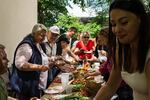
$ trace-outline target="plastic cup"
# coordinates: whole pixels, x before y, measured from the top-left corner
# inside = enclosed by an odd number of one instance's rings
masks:
[[[66,87],[69,82],[69,77],[70,73],[62,73],[61,76],[61,82],[64,89],[66,88]]]

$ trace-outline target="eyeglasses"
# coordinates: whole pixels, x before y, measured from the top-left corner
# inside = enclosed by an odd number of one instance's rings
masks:
[[[45,37],[46,35],[46,31],[43,31],[36,33],[42,37]]]
[[[82,37],[85,38],[90,38],[88,37]]]

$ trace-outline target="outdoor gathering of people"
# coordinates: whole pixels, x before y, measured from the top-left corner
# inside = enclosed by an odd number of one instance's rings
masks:
[[[10,62],[7,57],[7,53],[5,50],[6,47],[2,44],[0,44],[0,100],[48,100],[41,98],[46,94],[44,90],[48,89],[51,84],[58,79],[61,73],[71,73],[75,78],[76,73],[81,72],[76,78],[80,78],[82,76],[83,79],[79,80],[86,80],[93,79],[97,76],[101,76],[103,81],[100,85],[100,88],[94,87],[90,88],[90,91],[94,91],[94,88],[98,88],[96,92],[89,96],[84,94],[84,96],[89,97],[89,99],[81,99],[84,100],[150,100],[150,57],[150,18],[144,7],[143,3],[139,0],[113,0],[110,5],[109,10],[109,21],[108,26],[104,26],[96,33],[96,37],[93,39],[89,31],[78,32],[76,26],[69,27],[65,33],[61,33],[59,26],[55,25],[47,27],[43,24],[37,23],[33,26],[31,32],[26,35],[16,46],[14,54],[13,62]],[[8,82],[6,83],[4,78],[1,75],[8,72]],[[81,100],[79,99],[47,99],[50,100]],[[12,67],[11,72],[8,67],[8,63],[12,63]],[[72,39],[75,34],[76,36],[76,40]],[[86,82],[84,86],[89,85]],[[75,79],[71,81],[75,81]]]

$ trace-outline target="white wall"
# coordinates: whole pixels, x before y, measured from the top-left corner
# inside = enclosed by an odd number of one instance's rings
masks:
[[[6,50],[8,55],[8,59],[10,60],[10,63],[12,63],[14,52],[15,49],[18,43],[22,40],[24,36],[31,32],[32,28],[35,23],[37,23],[37,0],[0,0],[0,43],[5,45],[6,46]]]

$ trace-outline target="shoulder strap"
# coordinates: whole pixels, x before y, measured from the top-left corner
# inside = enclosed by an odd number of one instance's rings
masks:
[[[46,52],[46,48],[44,43],[41,43],[40,45],[42,49],[44,52],[45,54]]]

